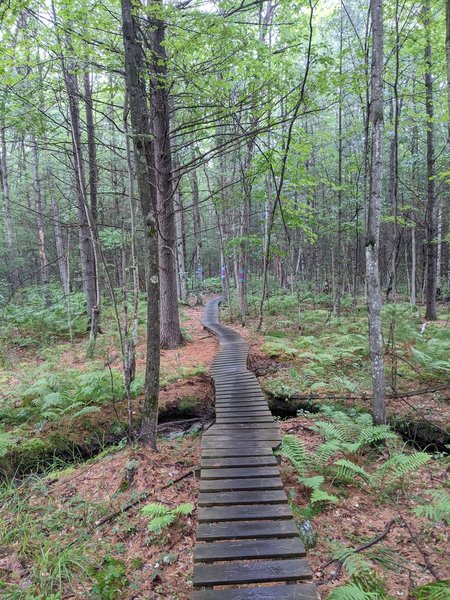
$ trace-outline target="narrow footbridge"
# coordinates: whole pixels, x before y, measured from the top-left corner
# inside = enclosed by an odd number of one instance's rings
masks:
[[[216,423],[203,434],[197,536],[194,557],[193,585],[196,590],[191,595],[191,600],[317,600],[316,588],[311,582],[312,575],[305,557],[305,549],[299,537],[281,480],[277,461],[272,450],[278,447],[281,441],[279,429],[270,412],[262,391],[255,376],[247,370],[248,345],[238,333],[219,323],[218,311],[220,297],[206,304],[203,325],[219,337],[220,347],[211,369],[215,387]]]

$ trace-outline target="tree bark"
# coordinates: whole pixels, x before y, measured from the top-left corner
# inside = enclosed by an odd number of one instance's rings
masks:
[[[385,394],[385,384],[381,311],[382,302],[378,259],[380,223],[383,189],[383,138],[384,126],[383,103],[383,29],[382,0],[371,0],[372,28],[372,38],[371,93],[370,118],[372,127],[371,136],[372,150],[370,166],[370,190],[368,200],[366,230],[366,264],[367,296],[369,327],[369,338],[372,372],[373,398],[373,414],[376,425],[386,423]]]
[[[75,185],[77,200],[80,256],[83,283],[87,304],[88,328],[91,328],[93,319],[95,323],[98,303],[97,292],[97,269],[93,235],[88,214],[89,209],[86,196],[86,182],[82,146],[82,139],[79,100],[79,93],[77,68],[73,60],[66,61],[61,53],[61,65],[68,101],[70,127],[72,140],[72,146],[75,174]],[[57,22],[55,7],[52,1],[52,7],[54,22]],[[70,48],[70,37],[67,42]],[[58,40],[62,45],[62,39]]]
[[[160,367],[160,316],[159,303],[160,299],[159,280],[158,237],[156,216],[157,210],[156,185],[156,175],[154,167],[154,150],[152,145],[145,85],[143,77],[143,51],[138,38],[138,28],[133,15],[132,0],[121,0],[122,14],[122,30],[125,53],[125,79],[129,100],[131,128],[140,201],[144,222],[148,259],[147,298],[147,346],[144,399],[141,417],[140,432],[140,440],[156,449],[156,433],[158,414],[159,381]]]
[[[434,129],[433,79],[432,74],[432,53],[429,26],[429,15],[430,7],[429,0],[427,1],[423,8],[423,19],[426,32],[426,44],[424,56],[425,66],[425,90],[426,96],[425,100],[427,121],[426,128],[427,168],[427,200],[425,220],[426,228],[426,248],[427,256],[426,279],[426,310],[425,319],[430,320],[436,320],[437,316],[436,300],[437,280],[437,247],[436,243],[437,227],[437,205],[435,187]]]
[[[45,236],[44,219],[42,203],[41,184],[39,170],[39,152],[36,137],[33,135],[31,140],[33,159],[34,188],[36,213],[38,230],[38,241],[40,264],[40,278],[41,284],[44,288],[44,296],[47,307],[51,302],[49,286],[49,264],[46,251]]]
[[[5,217],[6,236],[9,262],[10,262],[9,269],[11,279],[12,291],[15,292],[19,287],[19,275],[17,265],[17,257],[14,240],[14,233],[11,209],[11,203],[9,183],[9,177],[7,155],[7,149],[5,133],[5,126],[0,126],[0,142],[1,156],[0,165]]]
[[[201,289],[203,289],[204,273],[202,250],[202,243],[201,222],[199,202],[199,189],[197,173],[196,169],[193,169],[191,177],[192,185],[192,197],[193,213],[194,235],[195,250],[194,263],[195,276],[198,280]],[[195,158],[195,151],[193,146],[191,156],[193,161]]]
[[[168,349],[177,347],[182,341],[177,298],[176,241],[172,178],[172,162],[170,142],[170,121],[167,73],[167,58],[164,44],[165,32],[164,22],[158,17],[162,7],[162,0],[154,0],[149,5],[155,9],[155,14],[150,17],[151,71],[152,124],[154,139],[155,165],[157,177],[157,187],[159,243],[160,283],[160,322],[161,326],[160,343],[162,348]]]
[[[52,214],[54,226],[55,243],[57,256],[57,260],[61,285],[66,296],[70,295],[70,288],[69,275],[67,267],[67,260],[63,237],[62,235],[59,208],[56,200],[52,199]]]

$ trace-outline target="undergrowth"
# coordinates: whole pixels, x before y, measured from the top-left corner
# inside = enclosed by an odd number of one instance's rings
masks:
[[[296,435],[284,435],[280,453],[288,459],[295,469],[299,484],[309,500],[305,507],[296,506],[295,499],[291,494],[291,503],[294,514],[300,521],[299,531],[307,547],[315,546],[316,537],[308,532],[311,527],[308,521],[322,512],[345,502],[352,488],[356,487],[376,498],[379,504],[393,504],[399,496],[406,497],[409,492],[412,476],[418,473],[431,460],[431,456],[423,452],[415,452],[404,446],[398,436],[386,425],[374,426],[371,415],[351,410],[347,412],[330,407],[324,407],[318,416],[308,415],[313,422],[311,428],[323,441],[312,450],[307,450],[305,443]],[[405,567],[405,562],[395,553],[384,546],[370,547],[362,554],[355,549],[330,540],[329,545],[332,559],[347,572],[349,580],[346,584],[337,588],[328,596],[328,600],[389,600],[384,580],[379,578],[373,568],[376,564],[384,571],[398,572]],[[416,505],[412,512],[435,523],[450,523],[450,496],[445,489],[425,490],[422,494],[423,502]],[[444,588],[439,585],[428,587],[432,599],[449,600],[449,596],[442,595]],[[417,598],[429,598],[418,593]],[[362,540],[363,544],[369,540]]]

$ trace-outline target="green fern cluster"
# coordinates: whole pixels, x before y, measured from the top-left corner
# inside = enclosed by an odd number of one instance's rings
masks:
[[[17,438],[9,433],[0,431],[0,458],[6,455],[10,448],[14,446],[17,442]]]
[[[380,466],[370,473],[359,463],[364,455],[374,444],[397,437],[387,425],[375,426],[369,414],[349,414],[326,407],[321,411],[329,420],[317,420],[313,429],[325,440],[312,452],[308,453],[303,442],[294,435],[285,435],[279,452],[291,461],[298,473],[300,483],[311,491],[310,506],[338,503],[338,496],[323,488],[326,474],[330,476],[330,483],[336,484],[357,483],[377,490],[381,496],[402,484],[408,474],[416,472],[430,460],[430,456],[424,452],[395,453]]]
[[[183,503],[170,510],[167,506],[160,503],[149,503],[141,509],[142,514],[151,518],[147,526],[149,532],[158,535],[166,528],[176,522],[179,517],[191,515],[194,508],[191,503]]]
[[[420,505],[414,508],[415,515],[423,516],[434,522],[443,522],[450,526],[450,494],[445,490],[426,490],[426,494],[432,499],[432,502]]]
[[[47,373],[31,385],[22,389],[20,395],[22,406],[15,410],[11,418],[18,422],[42,421],[43,420],[56,421],[64,417],[74,420],[92,413],[100,412],[100,406],[108,402],[122,400],[125,396],[125,390],[121,373],[117,371],[109,371],[105,369],[98,369],[80,373],[72,369],[68,369],[63,372]],[[139,376],[132,384],[132,394],[134,398],[140,392],[144,380]]]

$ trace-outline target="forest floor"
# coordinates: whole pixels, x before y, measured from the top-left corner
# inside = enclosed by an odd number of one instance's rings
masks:
[[[15,600],[73,598],[186,600],[191,588],[193,546],[195,541],[197,482],[195,474],[200,462],[200,433],[196,431],[183,435],[176,430],[160,438],[157,452],[137,447],[107,446],[96,458],[72,464],[54,465],[43,474],[30,475],[2,488],[0,502],[0,593]],[[446,481],[446,459],[435,453],[424,467],[400,481],[387,495],[355,481],[337,487],[334,481],[327,482],[327,491],[339,493],[339,503],[322,504],[307,515],[316,540],[307,555],[323,600],[332,589],[349,579],[348,570],[343,569],[332,582],[337,562],[324,566],[340,547],[357,548],[379,534],[393,521],[387,535],[369,549],[355,554],[366,558],[386,585],[390,597],[405,598],[414,586],[449,577],[448,554],[449,531],[442,522],[433,522],[412,512],[413,508],[429,501],[428,490],[442,490]],[[200,324],[203,307],[184,307],[183,326],[188,340],[182,348],[162,353],[163,388],[161,394],[163,412],[169,420],[183,418],[183,409],[188,415],[212,416],[212,388],[207,372],[217,350],[217,342]],[[267,390],[294,390],[300,368],[307,363],[305,357],[290,351],[285,339],[283,352],[271,342],[270,332],[277,316],[268,317],[265,334],[257,333],[251,320],[245,328],[232,326],[250,342],[250,363]],[[281,432],[300,436],[311,456],[324,439],[315,428],[318,416],[306,411],[280,422]],[[150,518],[141,512],[142,507],[154,501],[172,509],[184,502],[193,504],[192,514],[178,517],[172,525],[155,534],[148,530]],[[306,517],[294,509],[308,507],[311,491],[299,483],[297,473],[289,461],[282,457],[282,476],[299,524]],[[10,392],[19,383],[11,372],[24,363],[37,379],[40,367],[45,369],[46,355],[28,350],[17,352],[2,376]],[[59,367],[89,372],[90,366],[84,357],[85,343],[82,339],[57,351]],[[448,404],[437,394],[411,400],[414,407],[448,424]],[[105,336],[98,351],[110,369],[121,368],[114,337]],[[86,415],[87,419],[103,426],[125,408],[119,400],[113,411],[102,403],[102,412]],[[359,464],[370,472],[393,450],[389,447],[379,455],[358,455]],[[390,412],[404,416],[406,408],[402,401],[390,403]],[[138,370],[142,369],[145,347],[143,339],[138,348]],[[326,392],[331,382],[325,381],[316,390]],[[293,327],[288,336],[298,336]],[[406,382],[411,389],[417,383]],[[138,411],[139,394],[134,407]],[[77,425],[79,436],[84,431]]]

